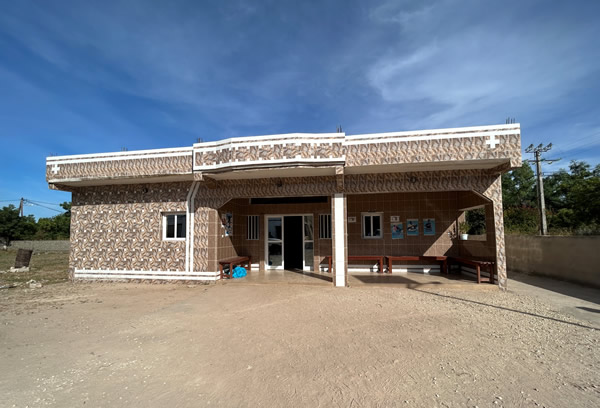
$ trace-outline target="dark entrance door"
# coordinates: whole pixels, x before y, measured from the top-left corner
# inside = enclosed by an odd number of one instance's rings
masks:
[[[284,269],[303,269],[303,232],[302,234],[303,221],[302,216],[284,216]]]

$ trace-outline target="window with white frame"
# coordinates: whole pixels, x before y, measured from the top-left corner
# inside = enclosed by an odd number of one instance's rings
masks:
[[[362,237],[366,239],[375,239],[383,237],[383,232],[382,223],[383,213],[362,213]]]
[[[331,239],[331,214],[323,214],[319,215],[319,238],[322,239]]]
[[[247,218],[247,240],[258,240],[259,238],[259,216],[257,215],[249,215]]]
[[[186,213],[168,213],[163,215],[163,240],[184,240],[186,237]]]

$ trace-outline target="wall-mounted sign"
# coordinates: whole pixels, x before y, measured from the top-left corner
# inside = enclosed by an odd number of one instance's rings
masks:
[[[419,234],[419,220],[417,219],[407,219],[407,236],[418,236]]]
[[[435,219],[431,218],[427,218],[423,219],[423,234],[426,236],[431,236],[435,235]]]
[[[391,216],[390,218],[390,222],[395,223],[399,222],[400,218],[399,216]]]
[[[232,213],[223,213],[221,216],[222,226],[224,229],[224,236],[231,236],[233,231],[233,222],[232,217],[233,219]]]
[[[348,217],[348,223],[356,223],[356,217],[354,216],[350,217]]]
[[[404,238],[404,234],[403,223],[399,222],[400,223],[391,223],[392,240],[393,239],[402,239]]]

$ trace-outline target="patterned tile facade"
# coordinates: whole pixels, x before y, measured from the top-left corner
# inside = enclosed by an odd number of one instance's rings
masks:
[[[163,220],[162,215],[167,212],[185,212],[185,200],[191,183],[121,185],[90,187],[73,192],[71,216],[71,240],[70,267],[79,269],[138,270],[179,271],[184,270],[185,241],[165,241],[162,236]]]
[[[245,215],[259,215],[263,226],[264,214],[289,211],[314,214],[316,236],[319,213],[332,213],[332,204],[283,209],[251,207],[247,198],[258,197],[332,196],[343,192],[347,214],[360,220],[359,214],[366,210],[383,211],[386,226],[389,216],[398,215],[402,219],[432,217],[439,221],[436,236],[401,242],[392,241],[388,230],[382,241],[365,243],[359,236],[359,224],[345,224],[347,253],[413,254],[460,254],[496,259],[500,286],[506,287],[506,274],[500,174],[521,163],[518,125],[507,125],[481,130],[434,133],[424,132],[346,137],[342,134],[319,136],[312,142],[305,140],[311,136],[302,135],[260,138],[256,141],[198,144],[191,148],[78,157],[48,158],[46,174],[50,184],[73,191],[71,269],[186,271],[186,241],[165,241],[162,236],[163,213],[168,212],[186,212],[188,199],[193,200],[193,235],[187,239],[191,242],[191,271],[212,273],[217,271],[217,260],[235,254],[251,254],[264,267],[264,241],[249,243],[245,241]],[[331,176],[316,176],[235,180],[214,180],[207,177],[211,170],[258,162],[264,165],[279,160],[291,162],[318,160],[336,162]],[[448,234],[455,226],[461,203],[469,200],[485,204],[488,217],[488,239],[483,243],[468,243],[457,247]],[[345,167],[374,165],[492,160],[502,164],[492,169],[452,170],[388,173],[345,174]],[[315,265],[333,252],[332,240],[315,241]],[[143,178],[161,175],[190,175],[187,182],[143,183]],[[223,237],[220,216],[224,211],[234,212],[234,236]],[[68,184],[69,180],[94,180],[108,184],[94,187]],[[130,184],[109,184],[120,178],[133,178]]]
[[[417,132],[409,132],[375,135],[346,136],[342,134],[294,135],[259,137],[255,140],[233,139],[227,142],[211,142],[196,144],[193,148],[140,152],[47,158],[46,178],[51,184],[67,180],[89,180],[190,174],[194,171],[205,172],[231,170],[237,167],[302,164],[334,163],[349,167],[408,164],[468,162],[488,160],[508,163],[510,167],[521,166],[520,125],[501,125],[495,127],[467,128],[456,130]]]
[[[82,179],[87,180],[141,177],[192,174],[192,153],[191,148],[183,151],[179,150],[173,151],[168,150],[164,152],[152,154],[151,153],[139,154],[132,152],[128,155],[102,156],[94,156],[82,158],[48,158],[46,169],[46,178],[49,183],[60,183],[61,181]]]

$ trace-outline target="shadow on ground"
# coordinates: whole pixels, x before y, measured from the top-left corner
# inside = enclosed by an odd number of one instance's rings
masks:
[[[510,286],[510,280],[515,280],[530,285],[551,291],[590,302],[600,304],[600,290],[569,282],[553,279],[553,278],[530,275],[514,272],[510,272],[508,277],[509,279],[509,288]]]

